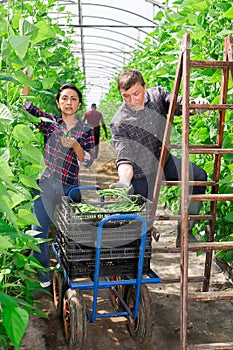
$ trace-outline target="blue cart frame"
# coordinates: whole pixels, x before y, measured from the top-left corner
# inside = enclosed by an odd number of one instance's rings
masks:
[[[110,317],[130,317],[134,320],[137,318],[138,314],[140,299],[140,289],[142,284],[157,284],[161,283],[160,277],[150,268],[147,278],[143,278],[143,274],[144,254],[146,245],[147,227],[146,219],[137,214],[118,214],[116,215],[110,215],[104,218],[98,223],[96,239],[96,247],[95,264],[93,281],[83,282],[74,282],[74,280],[70,279],[68,274],[61,261],[58,254],[57,243],[52,243],[52,248],[57,261],[61,268],[65,279],[69,288],[73,290],[93,290],[92,310],[87,310],[87,320],[93,324],[98,319]],[[136,278],[132,279],[128,276],[127,279],[114,280],[110,280],[108,276],[103,277],[104,281],[100,281],[100,269],[101,253],[102,231],[105,224],[109,221],[122,221],[125,220],[136,220],[141,221],[142,227],[142,231],[139,250],[137,273]],[[121,311],[101,314],[97,312],[97,301],[99,289],[106,289],[109,288],[119,300],[124,311]],[[133,313],[117,290],[116,287],[121,285],[129,285],[135,288],[135,303]],[[82,189],[93,189],[92,185],[79,188]]]

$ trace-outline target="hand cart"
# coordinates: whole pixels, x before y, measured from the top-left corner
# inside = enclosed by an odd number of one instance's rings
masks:
[[[150,206],[138,213],[79,213],[74,205],[70,206],[69,199],[70,192],[68,197],[63,197],[61,205],[57,212],[57,231],[56,242],[51,245],[60,269],[55,270],[53,281],[54,303],[58,313],[63,319],[65,339],[71,348],[79,349],[85,341],[86,335],[86,321],[94,323],[97,319],[111,317],[126,317],[128,321],[128,327],[131,337],[138,343],[145,345],[151,338],[153,323],[153,319],[150,296],[146,284],[161,283],[160,279],[155,272],[150,269],[151,247],[151,235],[148,229],[148,221]],[[100,289],[109,289],[109,295],[111,303],[114,307],[114,312],[108,313],[97,313],[97,297]],[[91,310],[86,307],[82,292],[86,290],[94,291]],[[83,187],[76,187],[70,191],[80,189],[93,189],[93,185]],[[97,191],[99,188],[94,187]]]

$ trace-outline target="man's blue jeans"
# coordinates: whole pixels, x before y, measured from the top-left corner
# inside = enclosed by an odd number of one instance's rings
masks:
[[[134,194],[141,194],[142,196],[151,200],[153,199],[153,195],[154,187],[155,183],[156,173],[149,176],[138,179],[133,178],[132,183],[134,190]],[[164,179],[172,181],[176,181],[181,180],[181,159],[176,157],[173,155],[169,154],[165,164],[164,171]],[[189,165],[189,176],[190,180],[195,181],[207,181],[207,173],[200,167],[195,164],[190,162]],[[189,190],[190,194],[205,194],[206,186],[190,186]]]
[[[64,185],[60,182],[54,179],[45,179],[39,182],[40,187],[40,191],[36,190],[34,196],[39,195],[39,198],[35,200],[34,205],[33,211],[37,218],[41,226],[32,225],[32,229],[39,232],[36,237],[43,238],[47,239],[49,231],[50,225],[53,222],[55,210],[57,205],[60,205],[62,196],[66,196],[72,187],[68,185]],[[50,263],[50,259],[49,246],[47,242],[40,244],[40,248],[41,252],[34,251],[34,255],[45,268],[45,269],[49,269]],[[39,271],[39,278],[40,282],[45,282],[50,281],[50,272],[48,271],[43,273]],[[81,194],[79,190],[72,192],[72,200],[75,202],[81,202]]]

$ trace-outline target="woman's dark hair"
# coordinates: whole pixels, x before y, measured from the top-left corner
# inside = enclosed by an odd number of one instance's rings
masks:
[[[131,88],[134,85],[139,82],[143,87],[145,86],[145,82],[141,72],[135,69],[126,69],[126,70],[122,72],[118,79],[118,87],[119,91],[121,89],[127,90]]]
[[[63,85],[59,88],[56,98],[56,101],[59,101],[60,96],[62,91],[66,89],[71,89],[75,91],[76,91],[76,94],[77,92],[79,99],[79,101],[82,105],[82,94],[79,89],[75,86],[69,83],[67,83]]]

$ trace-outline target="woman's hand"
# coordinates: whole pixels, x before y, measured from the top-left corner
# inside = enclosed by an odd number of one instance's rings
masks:
[[[20,94],[20,96],[29,96],[30,94],[30,88],[29,86],[25,86],[21,89]],[[25,75],[28,75],[29,74],[29,70],[27,66],[23,71]],[[32,79],[33,75],[31,73],[30,75],[30,79]]]
[[[63,146],[67,148],[74,148],[74,144],[77,142],[74,138],[70,137],[71,138],[66,137],[62,137],[61,140]]]
[[[76,139],[75,139],[71,137],[62,137],[61,140],[62,145],[67,148],[73,148],[79,160],[79,161],[83,162],[84,160],[85,153],[81,146]]]

